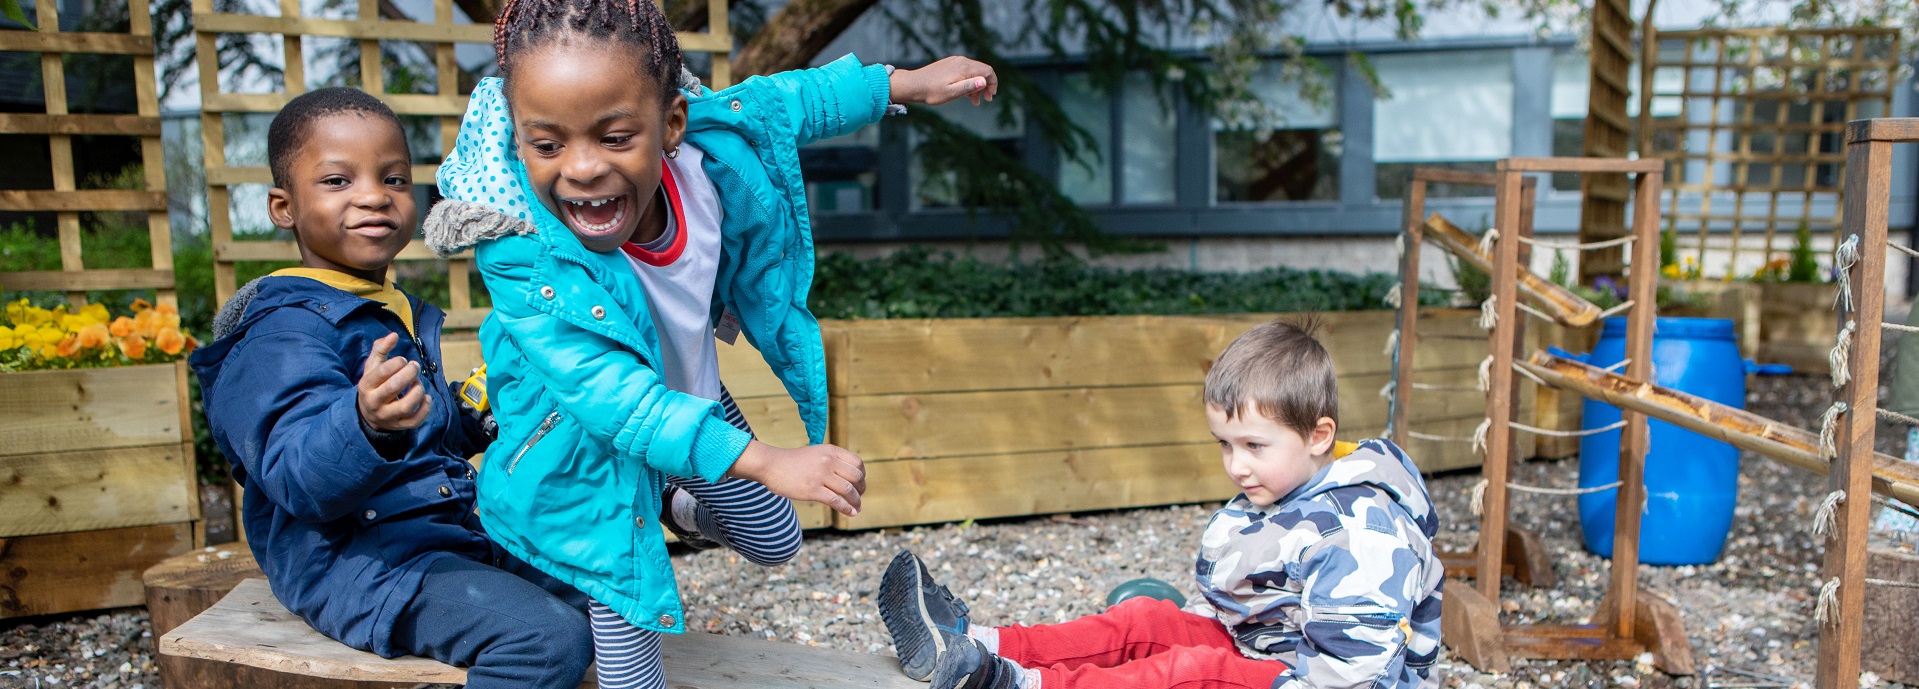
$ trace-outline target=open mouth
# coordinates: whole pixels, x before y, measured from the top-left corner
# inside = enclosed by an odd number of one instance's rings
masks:
[[[580,201],[561,199],[559,204],[567,224],[578,233],[594,237],[610,235],[617,231],[625,221],[629,204],[627,194],[615,197]]]

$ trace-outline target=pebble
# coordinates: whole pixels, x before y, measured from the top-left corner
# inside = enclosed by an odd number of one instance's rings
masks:
[[[879,576],[894,553],[908,547],[925,558],[935,578],[966,599],[977,622],[992,625],[1057,623],[1100,611],[1107,590],[1139,576],[1165,579],[1193,597],[1192,566],[1198,534],[1217,503],[855,532],[814,532],[797,561],[771,571],[753,566],[728,551],[674,553],[690,629],[893,656],[874,601]],[[1448,689],[1529,689],[1533,687],[1699,688],[1754,680],[1729,670],[1759,673],[1809,685],[1816,665],[1816,629],[1811,617],[1823,544],[1803,528],[1826,490],[1824,478],[1747,453],[1742,459],[1738,513],[1725,553],[1718,563],[1681,567],[1641,566],[1640,586],[1680,607],[1702,677],[1674,678],[1654,669],[1649,656],[1613,661],[1515,660],[1507,673],[1480,673],[1447,651],[1437,666]],[[65,686],[151,689],[160,687],[145,610],[134,608],[0,623],[0,689]],[[1507,579],[1501,604],[1505,623],[1584,623],[1606,588],[1609,562],[1583,550],[1573,499],[1520,494],[1513,502],[1512,522],[1534,528],[1549,549],[1561,585],[1554,591],[1529,590]],[[1830,399],[1830,379],[1811,376],[1758,377],[1748,396],[1751,411],[1804,428],[1813,427]],[[1477,537],[1467,501],[1480,472],[1472,470],[1427,477],[1441,520],[1440,546],[1463,550]],[[1534,485],[1574,485],[1577,461],[1523,461],[1514,466],[1513,480]],[[1904,429],[1882,423],[1878,449],[1897,455],[1903,451]],[[1874,676],[1861,686],[1905,688]]]

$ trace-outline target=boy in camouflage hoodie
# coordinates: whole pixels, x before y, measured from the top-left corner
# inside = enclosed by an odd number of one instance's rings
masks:
[[[925,566],[908,551],[895,558],[881,581],[880,608],[907,675],[942,689],[1094,689],[1374,687],[1437,687],[1432,667],[1438,654],[1443,567],[1430,546],[1438,521],[1417,470],[1403,451],[1386,439],[1336,444],[1338,395],[1331,357],[1305,328],[1268,322],[1239,337],[1220,355],[1206,379],[1204,396],[1209,427],[1219,442],[1226,475],[1244,491],[1215,514],[1202,537],[1195,579],[1202,596],[1183,611],[1168,601],[1131,598],[1103,613],[1056,625],[987,627],[970,624],[965,604],[932,580]]]

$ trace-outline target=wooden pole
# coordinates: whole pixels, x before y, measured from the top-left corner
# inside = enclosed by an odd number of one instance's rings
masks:
[[[1837,397],[1848,406],[1837,439],[1837,453],[1830,476],[1831,488],[1846,492],[1825,552],[1824,579],[1839,580],[1837,626],[1820,623],[1817,681],[1820,687],[1851,687],[1857,684],[1860,668],[1868,531],[1873,452],[1876,431],[1880,341],[1884,294],[1884,254],[1887,236],[1891,141],[1859,139],[1857,128],[1849,128],[1845,186],[1855,191],[1844,198],[1843,236],[1858,243],[1859,262],[1851,268],[1849,280],[1854,309],[1841,320],[1855,324],[1856,334],[1847,362],[1851,382]]]
[[[1507,391],[1511,386],[1517,312],[1516,308],[1520,221],[1522,173],[1505,170],[1502,160],[1500,177],[1495,192],[1496,203],[1495,228],[1503,228],[1506,237],[1496,243],[1495,257],[1491,271],[1495,321],[1490,343],[1492,361],[1488,391]],[[1478,551],[1477,590],[1489,601],[1499,601],[1506,530],[1508,463],[1512,447],[1511,424],[1513,395],[1487,394],[1486,408],[1489,421],[1483,470],[1488,485],[1484,493]]]
[[[1390,439],[1403,448],[1410,438],[1407,434],[1413,387],[1413,372],[1416,355],[1419,299],[1419,271],[1423,239],[1420,220],[1424,213],[1427,182],[1414,174],[1403,210],[1402,226],[1404,231],[1401,237],[1400,278],[1401,301],[1398,308],[1396,325],[1399,333],[1399,343],[1394,355],[1393,393],[1390,406],[1388,428]]]
[[[1638,589],[1637,578],[1639,531],[1646,491],[1644,484],[1644,458],[1649,447],[1648,422],[1644,413],[1621,409],[1624,422],[1618,475],[1621,485],[1616,494],[1615,532],[1610,585],[1615,635],[1620,638],[1633,638]],[[1641,173],[1637,175],[1633,205],[1632,242],[1628,270],[1628,295],[1635,305],[1628,311],[1625,355],[1628,359],[1625,376],[1634,380],[1652,381],[1654,374],[1651,358],[1652,341],[1657,309],[1655,293],[1658,273],[1658,221],[1661,174]]]

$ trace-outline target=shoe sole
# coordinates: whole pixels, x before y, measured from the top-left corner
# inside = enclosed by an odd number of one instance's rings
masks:
[[[904,553],[894,559],[883,576],[880,594],[883,601],[896,601],[902,604],[882,606],[882,618],[892,637],[905,674],[915,681],[927,681],[935,671],[939,657],[947,650],[938,628],[928,615],[924,597],[924,588],[920,584],[923,575],[918,558]]]

